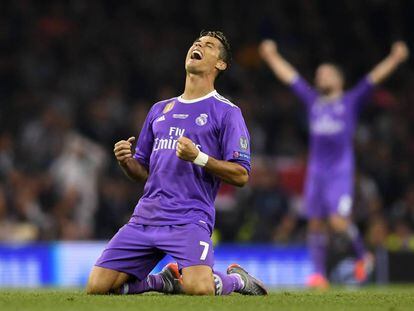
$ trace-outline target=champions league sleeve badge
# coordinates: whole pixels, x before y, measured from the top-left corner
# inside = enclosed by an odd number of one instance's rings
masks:
[[[199,116],[195,119],[195,123],[200,126],[204,126],[207,122],[208,115],[206,114],[200,114],[200,116]]]
[[[247,138],[242,136],[241,138],[240,136],[240,148],[243,150],[247,150],[248,148],[248,142]]]

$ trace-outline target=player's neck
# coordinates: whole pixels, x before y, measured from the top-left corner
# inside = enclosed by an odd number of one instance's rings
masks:
[[[187,73],[185,87],[185,89],[181,97],[186,100],[190,100],[202,97],[213,91],[214,91],[214,78],[208,76],[198,75]]]
[[[327,100],[334,100],[342,96],[343,92],[342,90],[334,90],[330,92],[323,95],[323,97]]]

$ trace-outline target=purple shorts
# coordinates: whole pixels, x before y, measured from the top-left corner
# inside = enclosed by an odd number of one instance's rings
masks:
[[[351,215],[353,200],[353,184],[354,180],[353,175],[348,172],[322,173],[309,172],[307,178],[305,188],[305,208],[306,216],[310,219],[323,219],[333,215],[338,215],[344,217],[348,217]]]
[[[205,265],[213,267],[214,259],[214,255],[211,238],[209,231],[200,225],[194,224],[175,225],[165,226],[157,226],[143,225],[130,222],[122,227],[110,241],[95,265],[101,267],[126,273],[132,275],[141,280],[145,278],[166,254],[171,255],[178,264],[179,269],[191,266],[200,265]]]

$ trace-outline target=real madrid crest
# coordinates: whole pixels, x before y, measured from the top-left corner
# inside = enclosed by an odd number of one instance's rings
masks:
[[[175,101],[170,101],[172,102],[167,103],[164,108],[163,110],[163,114],[165,114],[172,110],[175,105]]]
[[[208,115],[206,114],[201,114],[195,119],[195,123],[200,126],[204,126],[207,122]]]

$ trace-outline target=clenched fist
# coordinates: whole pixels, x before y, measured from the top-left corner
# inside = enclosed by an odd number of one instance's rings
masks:
[[[279,54],[278,53],[277,45],[275,41],[267,39],[268,40],[261,41],[263,42],[259,45],[259,49],[258,50],[261,57],[265,60],[267,60],[275,55]]]
[[[398,41],[394,43],[393,44],[391,50],[391,54],[398,62],[402,62],[406,61],[409,57],[409,51],[408,47],[406,43],[402,41]]]
[[[121,165],[125,164],[127,160],[133,156],[132,147],[132,143],[134,142],[135,138],[136,137],[131,137],[127,140],[122,140],[118,142],[114,145],[114,153],[116,158]]]
[[[196,158],[199,152],[199,151],[195,145],[189,138],[185,137],[181,137],[176,141],[178,141],[176,151],[177,158],[178,157],[183,160],[193,162]]]

